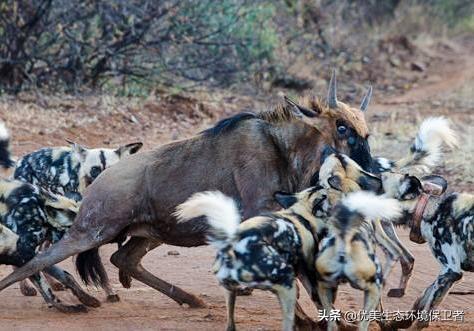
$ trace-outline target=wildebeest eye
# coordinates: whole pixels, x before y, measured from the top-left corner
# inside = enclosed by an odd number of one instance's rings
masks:
[[[95,166],[91,168],[90,173],[90,177],[94,179],[96,178],[100,175],[101,171],[102,171],[100,167],[96,166]]]
[[[346,133],[347,129],[347,127],[343,125],[341,125],[337,127],[337,129],[338,133],[342,135]]]

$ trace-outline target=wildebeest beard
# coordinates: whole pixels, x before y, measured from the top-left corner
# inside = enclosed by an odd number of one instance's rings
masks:
[[[355,139],[354,144],[349,144],[350,151],[349,156],[362,167],[365,171],[372,172],[372,158],[370,152],[370,148],[369,144],[367,140],[357,135],[357,136],[350,137]]]

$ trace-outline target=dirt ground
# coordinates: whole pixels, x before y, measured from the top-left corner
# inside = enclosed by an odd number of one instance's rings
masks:
[[[207,96],[201,101],[173,96],[124,103],[108,97],[91,97],[86,100],[21,96],[17,99],[5,98],[0,101],[0,114],[12,131],[14,154],[18,156],[43,146],[64,145],[64,138],[72,138],[90,146],[116,145],[137,140],[144,141],[147,150],[170,140],[188,136],[204,128],[226,114],[254,105],[250,98],[237,98],[227,94],[219,97]],[[210,270],[214,254],[210,247],[190,248],[162,246],[147,255],[144,264],[151,272],[202,297],[209,306],[205,309],[193,309],[181,307],[160,293],[136,281],[129,290],[123,289],[117,279],[117,271],[107,260],[116,247],[108,244],[101,251],[114,287],[122,298],[119,303],[103,303],[102,307],[90,310],[87,314],[65,315],[47,307],[40,297],[28,298],[20,295],[18,283],[0,293],[0,330],[222,330],[225,325],[225,305],[222,291]],[[417,126],[423,118],[433,115],[444,115],[450,118],[462,138],[461,150],[451,152],[439,172],[447,176],[453,189],[473,190],[474,172],[472,167],[474,151],[474,60],[471,45],[444,44],[439,46],[437,56],[426,72],[425,77],[415,88],[396,97],[385,98],[376,93],[367,119],[372,132],[371,144],[375,154],[396,158],[406,151]],[[236,316],[239,330],[277,330],[280,326],[280,313],[276,298],[269,293],[257,291],[251,296],[238,298]],[[384,298],[386,310],[408,310],[419,295],[436,277],[439,267],[426,246],[409,243],[405,230],[399,230],[401,237],[416,257],[415,271],[407,294],[403,299]],[[430,330],[474,330],[473,296],[449,295],[439,308],[439,310],[464,310],[464,322],[442,322],[432,323]],[[336,306],[344,310],[359,310],[362,304],[362,294],[346,286],[341,286]],[[456,290],[474,290],[474,275],[466,274],[463,281],[455,286]],[[398,266],[388,281],[387,289],[397,283],[400,270]],[[317,317],[308,299],[303,297],[303,305],[312,316]],[[90,291],[104,302],[105,296],[103,292],[90,287]],[[74,299],[68,292],[58,294],[67,301],[74,303]],[[0,277],[4,277],[12,270],[8,267],[1,266]],[[61,264],[70,272],[74,270],[70,260]]]

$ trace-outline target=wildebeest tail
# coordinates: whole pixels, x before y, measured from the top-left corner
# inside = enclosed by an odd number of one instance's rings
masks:
[[[87,285],[92,285],[99,286],[103,287],[109,282],[107,274],[103,265],[100,257],[98,248],[96,248],[80,253],[76,258],[75,265],[76,263],[76,268],[83,282]]]
[[[209,244],[219,249],[230,244],[235,240],[241,218],[237,205],[233,199],[218,191],[209,191],[194,194],[186,201],[178,206],[174,215],[178,218],[179,222],[185,222],[197,217],[206,216],[210,229],[208,239]]]
[[[13,167],[15,164],[11,157],[10,150],[10,136],[9,132],[4,123],[0,121],[0,166],[7,168]]]
[[[410,167],[417,167],[426,171],[438,164],[442,156],[442,148],[443,144],[450,148],[458,147],[458,139],[456,134],[449,124],[449,121],[443,117],[431,117],[422,122],[417,134],[414,142],[411,147],[408,155],[396,162],[396,167],[400,169]]]

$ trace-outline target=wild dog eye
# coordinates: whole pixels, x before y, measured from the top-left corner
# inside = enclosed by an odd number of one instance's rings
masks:
[[[343,125],[341,125],[337,127],[337,129],[338,133],[342,135],[346,133],[347,131],[347,127]]]
[[[355,138],[351,136],[352,137],[347,138],[349,139],[347,140],[349,145],[354,145],[356,143],[356,139]]]

